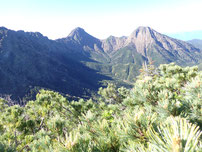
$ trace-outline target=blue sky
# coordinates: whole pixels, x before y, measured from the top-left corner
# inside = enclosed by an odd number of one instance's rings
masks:
[[[107,38],[110,35],[119,36],[128,35],[139,26],[149,26],[162,33],[171,34],[195,31],[202,31],[202,22],[201,18],[202,10],[202,0],[0,0],[0,26],[4,26],[10,29],[17,30],[33,31],[33,32],[37,31],[50,38],[53,39],[65,37],[70,33],[70,31],[76,27],[82,27],[90,34],[101,39]],[[196,37],[201,38],[202,40],[202,34]]]
[[[167,35],[174,38],[184,40],[185,41],[195,39],[201,39],[202,41],[202,29],[201,31],[197,31],[185,32],[168,33]]]

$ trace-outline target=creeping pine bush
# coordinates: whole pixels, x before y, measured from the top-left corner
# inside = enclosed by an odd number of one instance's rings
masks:
[[[110,83],[106,88],[100,88],[98,92],[99,96],[95,99],[73,101],[69,101],[64,97],[58,93],[52,91],[42,90],[37,95],[35,101],[30,101],[23,107],[16,105],[9,106],[6,100],[0,99],[0,151],[4,152],[13,152],[17,151],[24,152],[28,151],[39,152],[45,152],[49,151],[60,152],[151,152],[202,152],[202,142],[201,138],[202,130],[202,73],[198,71],[197,67],[189,67],[183,68],[174,64],[161,65],[156,69],[152,66],[147,66],[147,70],[143,69],[132,89],[127,89],[123,87],[119,88]]]

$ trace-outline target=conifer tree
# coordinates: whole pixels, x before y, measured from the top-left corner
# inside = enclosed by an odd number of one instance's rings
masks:
[[[106,88],[100,88],[98,92],[99,96],[97,98],[88,100],[82,99],[75,101],[69,101],[57,92],[42,90],[38,93],[35,101],[28,101],[25,106],[11,105],[3,99],[0,99],[0,151],[10,152],[21,151],[19,152],[34,151],[44,152],[49,151],[61,152],[63,151],[74,152],[130,152],[132,151],[137,152],[198,152],[202,151],[202,142],[201,138],[202,130],[202,96],[202,73],[198,71],[197,67],[187,67],[183,68],[174,64],[165,65],[161,65],[156,69],[152,64],[148,65],[145,64],[141,73],[134,84],[133,89],[127,89],[123,87],[119,88],[110,83]]]

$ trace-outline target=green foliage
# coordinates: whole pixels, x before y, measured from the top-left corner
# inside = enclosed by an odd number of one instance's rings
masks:
[[[202,126],[202,107],[201,109],[202,100],[201,96],[202,92],[202,73],[197,71],[196,67],[189,67],[183,68],[174,64],[162,65],[157,69],[151,64],[144,66],[132,89],[127,89],[123,87],[119,88],[112,84],[108,84],[107,88],[100,88],[98,92],[99,96],[97,98],[88,100],[81,99],[78,101],[69,101],[64,97],[58,93],[52,91],[42,90],[37,94],[35,101],[29,101],[23,108],[18,105],[8,106],[8,102],[0,98],[0,151],[25,151],[31,151],[80,152],[129,152],[133,151],[142,152],[165,152],[169,151],[176,152],[197,152],[202,150],[201,132]]]
[[[150,143],[151,141],[150,148],[154,150],[154,151],[165,152],[169,151],[178,152],[182,151],[185,152],[189,152],[199,150],[197,146],[197,142],[202,133],[199,129],[199,127],[193,124],[189,123],[186,119],[177,117],[176,118],[170,117],[168,117],[168,118],[165,122],[160,124],[158,127],[157,131],[151,127],[149,131],[149,138],[151,138]]]

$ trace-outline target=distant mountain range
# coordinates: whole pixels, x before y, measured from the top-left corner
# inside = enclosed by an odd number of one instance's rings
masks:
[[[187,41],[194,39],[202,39],[202,30],[198,30],[198,31],[183,32],[175,33],[169,33],[168,35],[174,38],[182,40]]]
[[[202,50],[202,40],[198,39],[194,39],[192,40],[186,41],[191,44],[197,48],[200,48],[198,49]],[[199,65],[198,63],[199,70],[202,70],[202,60]]]
[[[202,40],[198,39],[194,39],[192,40],[186,41],[191,44],[197,48],[201,49],[202,51]]]
[[[101,81],[106,80],[116,82],[119,84],[130,85],[138,74],[143,62],[147,62],[150,58],[155,61],[154,64],[156,65],[173,62],[183,66],[190,66],[199,64],[202,58],[202,51],[192,41],[188,42],[183,41],[172,38],[165,35],[161,34],[149,27],[140,27],[133,31],[130,36],[117,37],[111,36],[104,40],[100,40],[90,35],[81,28],[76,28],[65,38],[55,40],[51,40],[39,33],[26,32],[22,31],[15,31],[0,27],[0,94],[12,94],[13,98],[16,99],[21,98],[35,88],[45,88],[76,96],[80,96],[89,95],[91,91],[96,90],[101,86]]]

